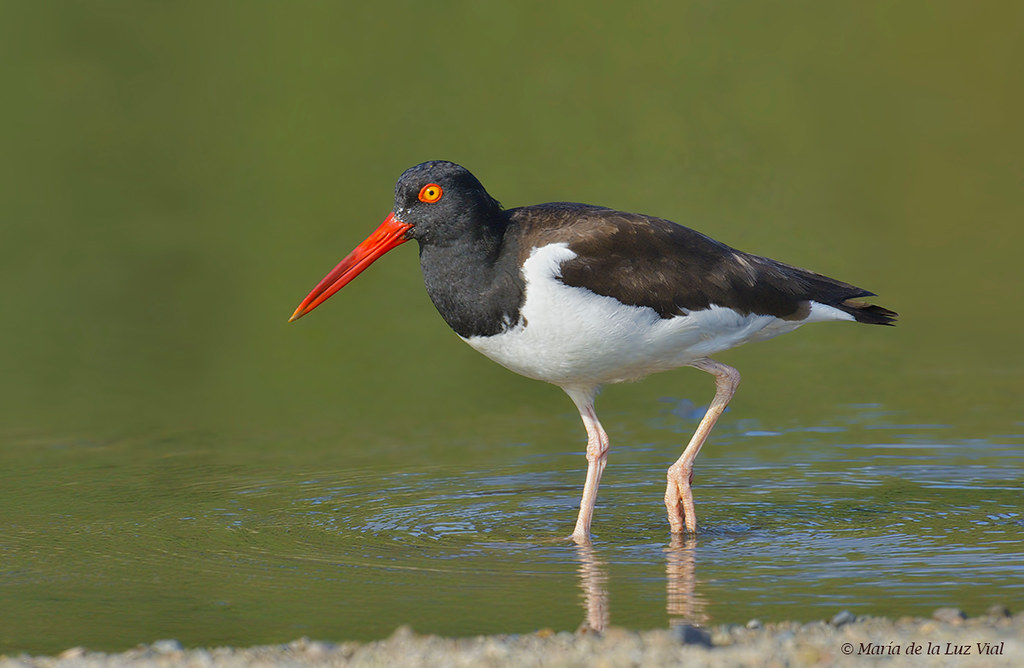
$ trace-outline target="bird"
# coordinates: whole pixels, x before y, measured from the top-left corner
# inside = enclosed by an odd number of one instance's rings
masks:
[[[699,232],[662,218],[574,202],[555,202],[505,209],[469,170],[451,161],[433,160],[408,168],[396,182],[393,209],[375,230],[318,283],[292,314],[289,323],[311,312],[388,251],[410,240],[418,243],[420,265],[427,294],[446,323],[470,346],[513,372],[560,387],[576,405],[587,434],[587,469],[578,515],[570,539],[588,545],[599,484],[608,459],[610,441],[595,412],[595,398],[603,385],[638,380],[653,373],[689,366],[713,375],[717,391],[681,456],[667,470],[665,504],[672,535],[697,534],[697,521],[691,486],[695,459],[738,387],[740,372],[710,356],[737,346],[778,336],[811,322],[844,321],[893,326],[898,313],[863,300],[876,293],[789,264],[734,249]]]

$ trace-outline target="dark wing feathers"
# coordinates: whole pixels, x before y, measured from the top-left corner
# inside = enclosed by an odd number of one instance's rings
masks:
[[[663,219],[575,203],[552,203],[510,210],[509,215],[520,236],[521,262],[533,247],[564,241],[578,256],[562,264],[562,281],[569,286],[582,287],[627,304],[651,308],[666,318],[685,312],[705,309],[714,304],[746,313],[773,315],[785,319],[805,318],[811,300],[839,308],[861,322],[873,324],[892,324],[897,314],[884,308],[855,300],[874,294],[861,288],[777,261],[739,251],[695,231]]]

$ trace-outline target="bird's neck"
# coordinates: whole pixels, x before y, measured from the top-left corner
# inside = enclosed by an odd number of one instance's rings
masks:
[[[493,217],[466,227],[462,235],[441,239],[420,239],[420,262],[427,292],[442,317],[461,337],[493,336],[518,323],[524,292],[523,282],[519,272],[514,236],[508,233],[508,219],[501,211]]]

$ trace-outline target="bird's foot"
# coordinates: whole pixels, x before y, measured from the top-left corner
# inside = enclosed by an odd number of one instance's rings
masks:
[[[696,534],[697,530],[695,509],[692,495],[691,484],[693,476],[692,466],[684,466],[677,463],[671,466],[667,472],[667,487],[665,497],[665,501],[670,529],[673,534],[680,534],[687,533]]]

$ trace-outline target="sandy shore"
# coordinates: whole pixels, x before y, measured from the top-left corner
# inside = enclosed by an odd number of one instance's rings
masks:
[[[789,622],[762,624],[753,620],[745,626],[725,625],[703,629],[687,625],[665,630],[637,632],[613,627],[601,633],[588,630],[571,633],[544,629],[532,634],[447,638],[417,634],[405,626],[385,640],[366,643],[347,642],[337,643],[300,639],[287,644],[244,648],[185,649],[176,640],[163,640],[115,654],[92,652],[84,648],[72,648],[55,657],[0,656],[0,668],[28,667],[203,666],[487,666],[580,666],[593,667],[642,666],[852,666],[873,665],[898,666],[1024,666],[1024,613],[1013,616],[1004,608],[994,607],[987,615],[967,619],[957,609],[938,609],[931,619],[858,617],[842,611],[827,621],[804,623]]]

